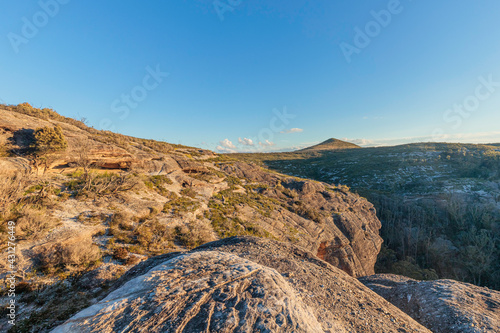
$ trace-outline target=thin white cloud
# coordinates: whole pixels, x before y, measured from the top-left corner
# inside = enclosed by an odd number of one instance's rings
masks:
[[[299,128],[292,128],[290,129],[284,130],[279,133],[285,134],[298,133],[305,131],[303,129]]]
[[[236,147],[230,140],[226,138],[227,139],[225,139],[221,141],[219,141],[220,145],[221,146],[225,148],[232,149],[236,149]]]
[[[222,145],[219,145],[215,148],[221,153],[235,153],[238,151],[235,149],[233,149],[221,146]]]
[[[263,147],[270,147],[275,145],[274,143],[269,141],[270,140],[265,140],[265,142],[259,142],[259,145]]]
[[[242,138],[238,138],[238,142],[243,145],[248,146],[254,146],[254,143],[252,139],[246,138],[240,139]]]
[[[340,140],[348,142],[361,146],[368,146],[374,144],[375,142],[374,140],[366,139],[353,139],[343,138]]]

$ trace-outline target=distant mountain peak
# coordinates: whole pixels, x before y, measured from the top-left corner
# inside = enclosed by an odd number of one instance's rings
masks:
[[[300,150],[301,151],[314,151],[331,150],[335,150],[352,149],[361,148],[361,147],[355,144],[337,139],[333,138],[329,139],[316,145]]]

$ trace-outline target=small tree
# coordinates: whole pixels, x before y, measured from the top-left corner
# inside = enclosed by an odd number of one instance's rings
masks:
[[[56,158],[53,153],[67,149],[67,142],[63,134],[62,130],[60,126],[56,126],[52,128],[50,127],[37,128],[34,133],[34,140],[31,147],[35,152],[35,156],[34,163],[37,170],[39,166],[43,163],[45,168],[43,169],[46,171],[51,163],[53,163]]]

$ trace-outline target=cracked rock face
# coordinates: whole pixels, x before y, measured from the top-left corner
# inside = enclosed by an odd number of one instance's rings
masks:
[[[321,326],[308,307],[303,304],[295,291],[279,273],[269,268],[231,254],[209,251],[180,255],[153,268],[146,274],[130,281],[100,302],[78,314],[64,325],[52,332],[114,332],[126,329],[139,329],[145,332],[168,332],[172,331],[199,332],[207,331],[214,332],[258,331],[287,332],[322,332]]]
[[[387,274],[381,274],[360,278],[361,282],[396,306],[426,327],[437,333],[451,333],[500,332],[500,292],[452,280],[418,281],[402,276]]]
[[[51,332],[223,332],[429,332],[428,330],[344,272],[319,259],[304,249],[286,243],[251,237],[234,237],[204,245],[188,253],[173,253],[151,259],[138,265],[122,277],[105,298],[77,314]]]

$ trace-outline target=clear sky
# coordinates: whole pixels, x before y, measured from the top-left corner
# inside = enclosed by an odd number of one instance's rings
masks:
[[[331,137],[346,139],[366,146],[421,141],[500,142],[500,4],[499,0],[465,1],[384,0],[348,1],[314,0],[190,0],[147,1],[115,0],[103,1],[49,0],[33,1],[3,0],[0,5],[0,102],[10,104],[28,102],[37,107],[49,107],[66,116],[88,119],[89,125],[130,135],[201,147],[219,151],[277,151],[314,144]]]

